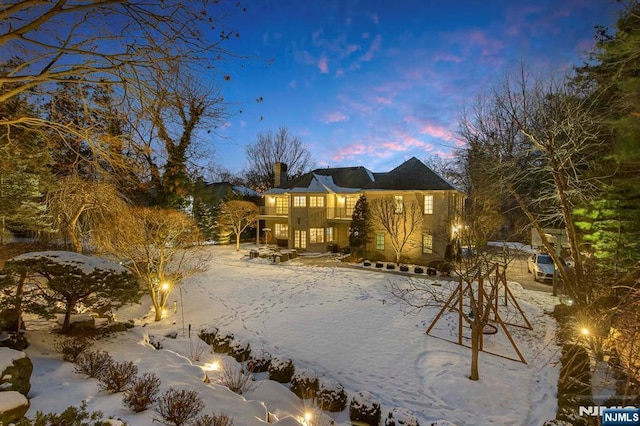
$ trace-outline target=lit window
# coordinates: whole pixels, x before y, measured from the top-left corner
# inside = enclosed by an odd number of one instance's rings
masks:
[[[312,207],[324,207],[324,196],[310,196],[309,199],[309,206]]]
[[[299,248],[306,248],[307,244],[307,236],[306,231],[302,230],[295,230],[294,233],[294,247]]]
[[[332,227],[328,227],[330,228],[326,228],[326,241],[329,242],[334,241],[334,228]]]
[[[433,214],[433,204],[434,200],[433,195],[425,195],[424,200],[424,214]]]
[[[399,195],[395,195],[397,196],[394,196],[395,209],[395,213],[403,213],[404,208],[403,201],[403,196]]]
[[[377,233],[376,236],[376,249],[379,250],[384,250],[385,234],[383,233]]]
[[[276,214],[284,215],[288,214],[288,206],[287,201],[289,200],[285,197],[277,197],[275,201],[276,201]]]
[[[349,217],[353,215],[353,213],[354,209],[359,197],[355,196],[349,196],[347,197],[346,198],[345,204],[346,212],[346,217]]]
[[[293,206],[296,207],[306,207],[306,196],[294,196],[293,202]]]
[[[325,232],[324,228],[310,228],[309,231],[309,242],[312,243],[323,243],[324,241],[324,232]]]
[[[423,236],[422,241],[423,239],[422,250],[423,254],[429,254],[433,253],[433,238],[432,234],[423,234]]]
[[[279,239],[288,239],[288,225],[286,224],[277,224],[279,223],[275,224],[275,237]]]

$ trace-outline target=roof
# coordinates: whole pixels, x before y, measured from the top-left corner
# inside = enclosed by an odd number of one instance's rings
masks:
[[[376,180],[361,188],[365,190],[457,190],[457,188],[439,175],[421,161],[414,156],[394,169],[387,173],[376,174]]]
[[[305,193],[356,192],[360,190],[457,190],[457,188],[436,173],[416,157],[412,157],[391,171],[382,173],[374,173],[362,166],[318,169],[286,182],[279,187],[268,190],[264,194]]]

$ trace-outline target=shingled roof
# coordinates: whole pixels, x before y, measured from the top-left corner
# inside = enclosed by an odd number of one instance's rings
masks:
[[[457,189],[414,156],[391,171],[384,173],[374,173],[362,166],[316,169],[297,178],[286,182],[279,187],[268,190],[264,194],[273,194],[289,192],[337,192],[348,189],[356,191],[361,189],[370,190],[455,190]]]
[[[415,157],[412,157],[394,169],[387,173],[381,174],[376,174],[376,179],[362,188],[366,190],[456,190],[456,188]]]

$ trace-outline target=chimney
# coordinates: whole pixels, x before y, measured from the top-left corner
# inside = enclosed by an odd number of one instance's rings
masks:
[[[277,162],[274,165],[274,187],[278,187],[284,184],[287,180],[287,166],[285,163]]]

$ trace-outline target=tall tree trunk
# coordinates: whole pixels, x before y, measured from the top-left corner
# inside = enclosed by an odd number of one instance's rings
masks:
[[[469,378],[471,380],[479,380],[479,354],[480,350],[479,344],[479,340],[481,336],[481,324],[479,324],[479,319],[474,319],[471,326],[472,330],[472,334],[471,339],[472,343],[471,352],[472,357],[471,360],[471,374]]]
[[[71,328],[70,323],[71,325],[70,320],[71,314],[76,303],[75,301],[67,301],[65,315],[64,321],[62,327],[62,331],[61,329],[62,334],[67,334],[70,330]]]

